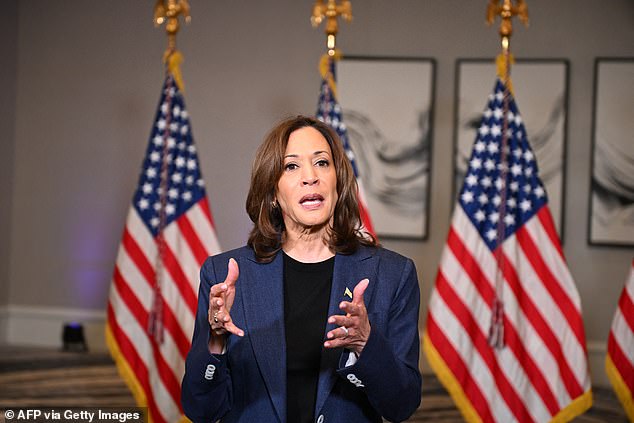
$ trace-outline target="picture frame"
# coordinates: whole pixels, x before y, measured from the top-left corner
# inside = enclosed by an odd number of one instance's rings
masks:
[[[364,56],[345,56],[337,63],[337,84],[339,103],[341,105],[351,147],[355,154],[360,179],[363,183],[365,198],[375,231],[379,239],[398,239],[425,240],[428,236],[428,226],[433,129],[435,86],[435,62],[432,58]]]
[[[564,224],[567,128],[569,62],[565,59],[517,59],[511,68],[511,78],[515,100],[525,125],[529,143],[536,156],[540,177],[548,195],[549,205],[557,231],[562,242],[564,238]],[[476,135],[488,97],[492,92],[497,76],[495,58],[483,59],[460,59],[456,60],[455,85],[453,177],[453,190],[452,201],[455,202],[462,186]]]
[[[634,57],[627,58],[596,58],[594,65],[593,109],[591,168],[588,225],[588,244],[593,245],[600,245],[616,247],[630,247],[634,245],[634,143],[632,137],[634,122],[631,115],[634,108]]]

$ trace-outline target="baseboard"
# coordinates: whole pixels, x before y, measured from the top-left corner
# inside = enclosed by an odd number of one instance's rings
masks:
[[[62,348],[62,331],[64,323],[77,322],[83,325],[87,345],[91,351],[107,351],[104,337],[105,311],[85,309],[9,305],[0,307],[0,343],[16,346],[32,346],[54,348]],[[593,386],[610,386],[609,381],[605,372],[606,343],[601,341],[589,341],[587,345],[589,362]],[[422,353],[421,369],[425,372],[432,371]]]
[[[62,334],[64,323],[79,322],[83,327],[85,339],[88,347],[91,351],[107,351],[104,335],[104,328],[106,315],[105,311],[99,310],[15,305],[9,305],[0,308],[0,343],[13,346],[29,346],[51,348],[62,348]]]
[[[589,341],[587,343],[588,357],[591,375],[591,378],[593,386],[609,387],[611,385],[605,370],[605,362],[607,351],[607,341]]]
[[[7,305],[0,306],[0,345],[5,344],[7,339],[8,339],[7,333],[8,319],[8,312],[7,307]]]

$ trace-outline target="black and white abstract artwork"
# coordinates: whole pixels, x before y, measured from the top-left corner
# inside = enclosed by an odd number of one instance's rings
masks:
[[[537,158],[539,174],[548,195],[548,202],[559,236],[563,239],[563,211],[567,106],[567,83],[568,65],[565,60],[546,60],[532,59],[530,60],[519,60],[511,66],[511,79],[516,103],[525,125],[529,143]],[[454,173],[454,200],[460,191],[476,136],[489,95],[492,93],[497,73],[494,59],[465,59],[457,61],[456,75],[457,79],[455,128]]]
[[[354,151],[370,215],[378,238],[423,239],[427,238],[429,195],[429,180],[431,160],[433,100],[435,63],[431,59],[368,57],[345,57],[337,64],[338,95],[351,146]]]
[[[589,240],[591,244],[604,245],[634,246],[634,58],[624,59],[606,59],[595,60],[593,158],[590,209]]]

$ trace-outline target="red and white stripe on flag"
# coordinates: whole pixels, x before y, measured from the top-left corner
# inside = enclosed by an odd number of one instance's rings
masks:
[[[634,422],[634,309],[634,261],[633,259],[629,278],[624,286],[614,317],[608,339],[606,362],[606,371],[616,393],[625,410],[630,421]]]
[[[359,177],[357,180],[358,189],[358,193],[359,209],[362,225],[362,231],[372,234],[376,239],[376,233],[372,223],[371,217],[369,213],[362,182]]]
[[[121,374],[131,390],[139,406],[148,408],[148,422],[171,423],[186,419],[183,415],[180,398],[181,385],[186,355],[190,348],[196,311],[200,267],[208,256],[220,252],[219,246],[199,167],[199,162],[183,97],[174,78],[168,73],[162,92],[137,187],[127,218],[115,265],[108,303],[106,335],[107,344]]]
[[[579,296],[564,259],[548,208],[544,207],[502,245],[505,264],[503,270],[503,301],[505,305],[504,324],[506,346],[501,349],[492,348],[487,341],[495,292],[497,261],[495,255],[486,245],[461,207],[456,207],[446,245],[442,255],[435,286],[431,296],[423,347],[433,369],[446,387],[468,422],[534,422],[567,421],[590,407],[592,401]]]

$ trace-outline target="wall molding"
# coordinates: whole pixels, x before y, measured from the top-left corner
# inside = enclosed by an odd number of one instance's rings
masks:
[[[62,348],[62,338],[63,324],[71,322],[77,322],[82,324],[87,345],[91,351],[107,351],[104,336],[106,314],[104,310],[20,305],[9,305],[0,307],[0,344],[15,346],[29,346],[51,348]]]

